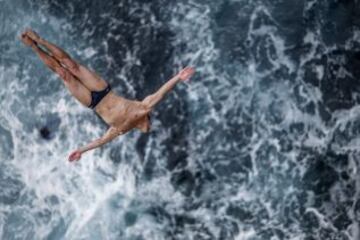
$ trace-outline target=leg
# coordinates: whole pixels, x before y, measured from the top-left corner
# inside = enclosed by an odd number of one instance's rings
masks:
[[[36,45],[37,44],[32,43],[31,45],[32,49],[36,52],[39,57],[50,69],[58,74],[64,81],[65,86],[66,86],[73,96],[81,103],[86,106],[89,106],[91,101],[91,96],[90,91],[77,80],[67,69],[63,68],[57,60],[50,56]]]
[[[51,43],[40,37],[34,32],[30,30],[27,30],[26,33],[32,40],[41,45],[45,47],[55,59],[63,65],[75,76],[81,81],[83,85],[87,87],[91,91],[100,91],[106,88],[107,84],[105,80],[104,80],[94,72],[88,69],[82,65],[73,60],[64,50],[52,43]]]

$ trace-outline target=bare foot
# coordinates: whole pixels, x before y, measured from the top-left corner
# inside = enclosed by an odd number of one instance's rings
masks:
[[[27,46],[31,47],[36,44],[35,43],[33,40],[23,33],[20,37],[21,41]]]
[[[179,74],[178,75],[181,80],[184,81],[188,80],[195,72],[195,69],[192,67],[187,67],[183,69],[179,72]]]
[[[24,33],[30,38],[34,41],[37,42],[41,41],[41,38],[40,37],[36,32],[29,28],[27,28]]]

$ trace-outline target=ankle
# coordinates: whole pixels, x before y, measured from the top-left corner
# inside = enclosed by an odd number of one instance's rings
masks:
[[[35,42],[39,44],[44,44],[44,39],[40,38],[42,37],[36,37],[38,38],[34,39]]]
[[[37,50],[38,48],[38,46],[36,42],[34,40],[31,46],[31,47],[33,50]]]

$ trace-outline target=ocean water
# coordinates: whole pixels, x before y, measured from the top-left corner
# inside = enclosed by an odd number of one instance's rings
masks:
[[[186,0],[168,1],[164,0],[72,1],[48,0],[0,0],[0,239],[39,239],[200,240],[360,240],[360,155],[360,2],[356,0]],[[152,113],[152,131],[147,134],[133,131],[103,147],[84,155],[80,162],[74,164],[67,161],[68,154],[82,144],[98,137],[106,130],[106,125],[92,111],[81,106],[70,95],[56,76],[44,66],[32,51],[21,44],[17,36],[29,25],[45,38],[61,46],[77,60],[95,70],[110,83],[118,94],[131,99],[141,99],[155,91],[184,65],[196,66],[197,74],[188,82],[179,84]]]

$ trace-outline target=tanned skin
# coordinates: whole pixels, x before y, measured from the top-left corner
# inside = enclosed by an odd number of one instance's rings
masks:
[[[187,80],[194,74],[195,69],[191,67],[186,67],[164,84],[159,90],[140,101],[126,99],[111,91],[102,99],[94,109],[108,125],[109,127],[103,136],[77,149],[70,154],[69,161],[79,161],[83,153],[99,147],[121,135],[122,135],[135,128],[139,129],[143,132],[148,132],[150,129],[149,115],[153,109],[178,82]],[[91,104],[91,91],[102,91],[108,86],[107,82],[94,72],[72,59],[69,54],[54,44],[46,40],[41,37],[31,29],[27,29],[21,34],[20,38],[25,45],[31,47],[38,56],[44,63],[48,67],[59,76],[66,87],[75,98],[83,105],[87,107]]]

